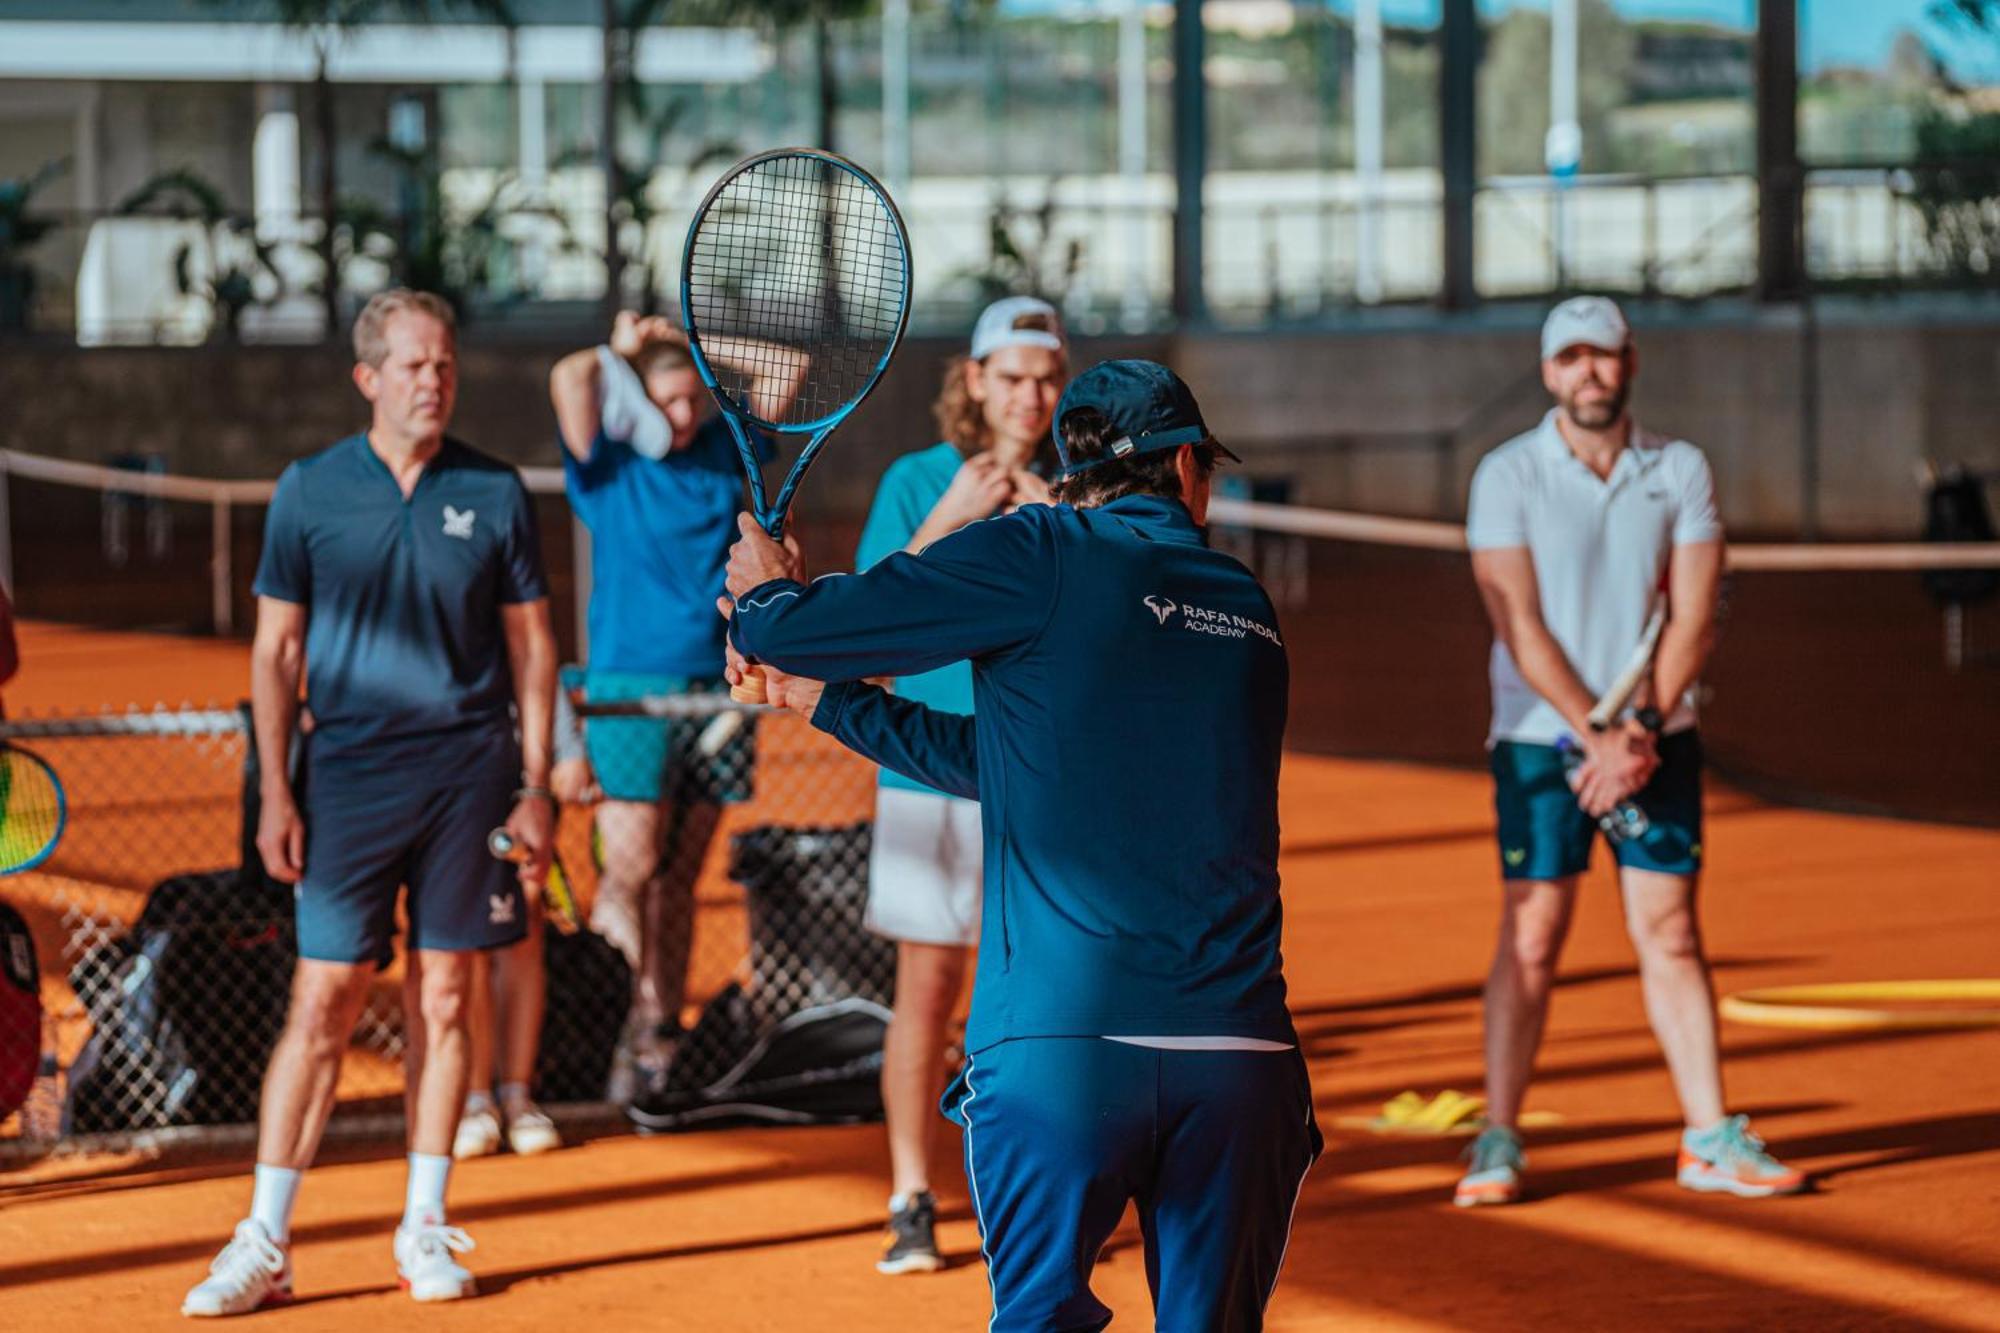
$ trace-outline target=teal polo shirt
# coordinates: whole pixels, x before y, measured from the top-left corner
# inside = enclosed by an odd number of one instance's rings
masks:
[[[890,465],[880,482],[857,548],[855,563],[857,571],[865,571],[906,546],[947,489],[965,457],[954,444],[943,442],[898,458]],[[895,694],[945,712],[969,716],[974,710],[971,664],[962,660],[929,672],[895,678]],[[881,786],[941,794],[925,784],[886,767],[879,769]]]

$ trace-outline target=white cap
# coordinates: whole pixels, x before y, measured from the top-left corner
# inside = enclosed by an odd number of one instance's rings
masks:
[[[1541,354],[1543,360],[1551,359],[1569,347],[1582,344],[1611,351],[1620,351],[1630,343],[1630,328],[1616,303],[1603,296],[1578,296],[1562,302],[1551,311],[1542,327]]]
[[[1027,296],[1013,296],[996,301],[984,310],[976,323],[972,337],[970,353],[973,360],[982,361],[995,351],[1008,347],[1022,346],[1061,351],[1065,348],[1060,317],[1054,306],[1038,298]],[[1055,326],[1055,330],[1017,327],[1020,320],[1030,316],[1039,317]]]

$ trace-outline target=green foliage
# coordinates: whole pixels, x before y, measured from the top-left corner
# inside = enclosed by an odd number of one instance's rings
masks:
[[[1062,308],[1069,290],[1082,266],[1083,242],[1076,237],[1063,241],[1054,234],[1057,217],[1057,179],[1049,180],[1040,206],[1029,210],[1016,210],[997,198],[988,216],[989,255],[984,265],[962,269],[953,276],[957,282],[970,286],[981,306],[1010,295],[1033,295]]]
[[[1980,283],[2000,283],[2000,113],[1969,113],[1934,107],[1919,119],[1916,129],[1920,165],[1909,170],[1908,197],[1921,217],[1932,252],[1955,279]]]
[[[230,212],[224,194],[216,185],[187,167],[162,173],[142,184],[121,203],[116,211],[125,215],[150,215],[196,222],[203,227],[199,267],[195,242],[183,243],[176,251],[173,262],[177,291],[207,299],[214,315],[210,333],[232,343],[239,338],[242,315],[251,307],[276,303],[285,293],[284,281],[274,262],[274,247],[258,237],[253,220]]]
[[[1546,12],[1515,8],[1490,30],[1479,82],[1481,170],[1483,174],[1540,174],[1545,168],[1544,143],[1549,124],[1551,24]],[[1584,135],[1584,170],[1601,170],[1608,160],[1608,113],[1626,102],[1638,37],[1606,0],[1581,0],[1578,9],[1578,115]]]
[[[58,224],[56,219],[31,211],[34,195],[70,170],[70,159],[64,158],[45,163],[29,176],[0,179],[0,271],[8,270],[23,262],[26,251],[46,237]]]
[[[344,195],[335,213],[335,260],[343,274],[357,261],[370,260],[386,267],[394,284],[442,295],[463,318],[475,297],[505,301],[524,298],[515,261],[518,247],[505,226],[510,218],[536,217],[557,229],[563,249],[575,248],[562,212],[532,201],[514,172],[501,173],[491,189],[469,207],[451,205],[444,195],[442,166],[435,145],[410,151],[379,140],[369,150],[394,168],[406,209],[395,215],[370,199]]]
[[[390,18],[427,23],[454,12],[489,19],[506,27],[515,24],[511,8],[504,0],[270,0],[279,24],[298,30],[327,27],[345,31]],[[203,0],[212,7],[234,6],[234,0]]]
[[[58,219],[32,211],[34,195],[70,170],[68,158],[48,162],[28,176],[0,179],[0,332],[24,331],[28,326],[38,274],[28,252],[57,228]]]

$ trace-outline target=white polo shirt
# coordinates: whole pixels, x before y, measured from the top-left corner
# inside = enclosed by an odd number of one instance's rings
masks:
[[[1722,539],[1711,472],[1703,453],[1692,444],[1647,433],[1634,424],[1609,478],[1602,480],[1572,453],[1558,431],[1553,408],[1537,427],[1496,448],[1481,461],[1472,480],[1467,529],[1468,544],[1473,550],[1527,547],[1533,560],[1543,620],[1587,689],[1595,696],[1607,689],[1641,637],[1654,590],[1661,584],[1672,547]],[[1552,744],[1572,728],[1522,677],[1505,645],[1496,639],[1489,662],[1494,711],[1487,744],[1505,740]],[[1668,714],[1667,731],[1685,730],[1695,724],[1692,689]]]

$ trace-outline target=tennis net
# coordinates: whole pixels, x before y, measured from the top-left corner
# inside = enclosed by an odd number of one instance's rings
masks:
[[[1699,689],[1702,736],[1714,768],[1729,781],[1775,799],[1850,811],[2000,825],[2000,610],[2000,543],[1739,544],[1730,548],[1717,647]],[[1480,764],[1488,711],[1486,670],[1491,634],[1470,574],[1462,527],[1450,524],[1218,498],[1211,514],[1211,540],[1257,569],[1277,604],[1294,668],[1288,745],[1311,752],[1461,765]]]

